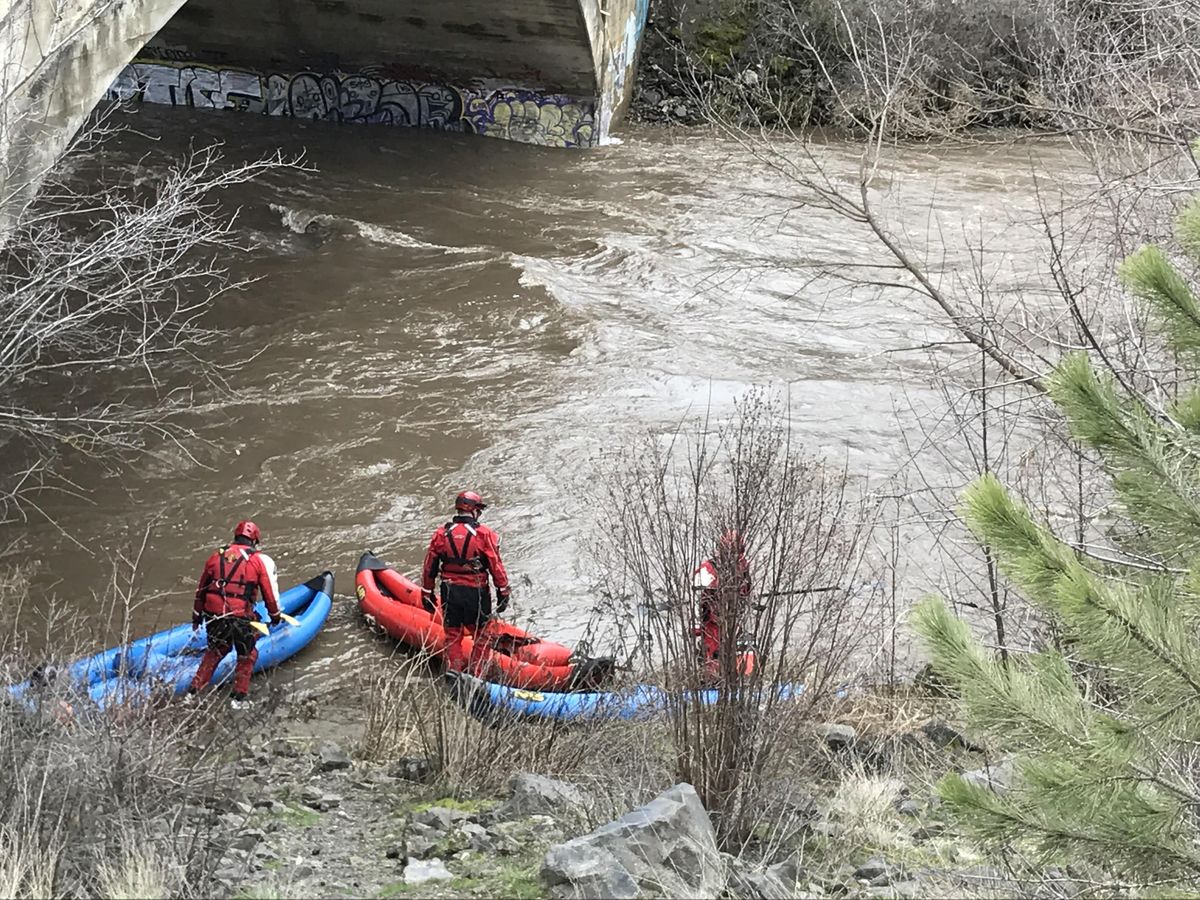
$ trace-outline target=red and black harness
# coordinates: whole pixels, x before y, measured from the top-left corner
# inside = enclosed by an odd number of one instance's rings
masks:
[[[477,531],[471,523],[457,519],[444,525],[444,532],[447,543],[453,555],[440,554],[440,561],[444,572],[448,567],[453,566],[452,573],[459,574],[479,575],[488,569],[487,558],[482,554],[468,556],[472,538],[477,535]],[[467,532],[463,540],[461,549],[454,544],[453,527],[458,524],[464,524]]]
[[[242,553],[226,571],[228,546],[221,548],[219,558],[220,573],[216,578],[211,578],[204,588],[205,593],[215,593],[221,597],[223,606],[223,615],[230,615],[229,599],[239,600],[246,605],[244,612],[248,614],[254,603],[257,583],[247,581],[243,578],[235,580],[235,577],[245,562],[258,552],[256,549],[241,547]],[[232,592],[240,587],[240,593]]]

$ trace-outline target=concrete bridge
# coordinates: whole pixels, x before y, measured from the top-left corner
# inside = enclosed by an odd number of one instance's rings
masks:
[[[103,99],[161,103],[338,122],[435,127],[559,147],[588,147],[601,143],[628,103],[649,0],[9,0],[0,23],[0,205],[8,219],[96,106]]]

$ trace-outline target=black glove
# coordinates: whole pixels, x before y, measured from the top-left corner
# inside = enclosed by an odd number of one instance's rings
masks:
[[[277,626],[281,625],[283,620],[279,614],[275,614],[270,617],[270,626]]]
[[[509,605],[510,595],[508,591],[503,592],[498,592],[497,599],[496,612],[501,613],[505,612]]]
[[[197,631],[202,623],[202,618],[200,614],[193,613],[192,620],[192,632]]]

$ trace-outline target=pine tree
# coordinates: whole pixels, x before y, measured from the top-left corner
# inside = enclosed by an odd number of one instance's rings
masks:
[[[1175,357],[1188,382],[1171,406],[1159,404],[1127,378],[1096,367],[1085,353],[1066,356],[1046,383],[1051,398],[1063,413],[1076,440],[1095,451],[1112,481],[1114,504],[1109,533],[1124,559],[1154,560],[1154,566],[1098,561],[1061,542],[991,475],[981,478],[964,494],[964,515],[975,536],[997,556],[1006,574],[1037,607],[1060,625],[1067,653],[1049,650],[1001,664],[938,599],[918,606],[913,622],[933,653],[935,668],[958,686],[970,724],[1014,755],[1015,777],[1010,789],[997,793],[952,775],[941,783],[942,797],[964,825],[988,843],[1018,847],[1046,859],[1087,859],[1129,882],[1200,886],[1200,533],[1200,304],[1187,279],[1159,248],[1145,247],[1126,260],[1120,271],[1125,288],[1145,305],[1151,326]],[[1200,206],[1197,202],[1179,220],[1179,243],[1189,263],[1200,269]]]

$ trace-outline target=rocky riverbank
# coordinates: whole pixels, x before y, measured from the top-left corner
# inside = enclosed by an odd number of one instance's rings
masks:
[[[230,897],[626,897],[661,896],[771,898],[816,896],[901,897],[964,895],[1029,895],[1033,883],[1044,896],[1062,896],[1074,889],[1066,872],[1029,872],[1027,880],[992,866],[972,843],[956,833],[936,797],[935,782],[947,771],[964,771],[972,781],[999,791],[1008,790],[1013,772],[940,718],[929,718],[915,726],[866,727],[833,720],[811,728],[803,801],[792,803],[790,822],[767,822],[735,853],[721,852],[710,816],[689,784],[645,786],[641,802],[616,803],[605,772],[514,772],[501,790],[480,792],[448,781],[435,760],[422,756],[371,759],[365,729],[340,707],[342,738],[330,739],[329,715],[308,719],[325,723],[319,731],[281,710],[286,733],[255,739],[236,769],[237,783],[215,808],[190,809],[189,815],[218,822],[231,837],[217,871],[217,891]],[[504,772],[505,758],[478,758],[475,765]]]

